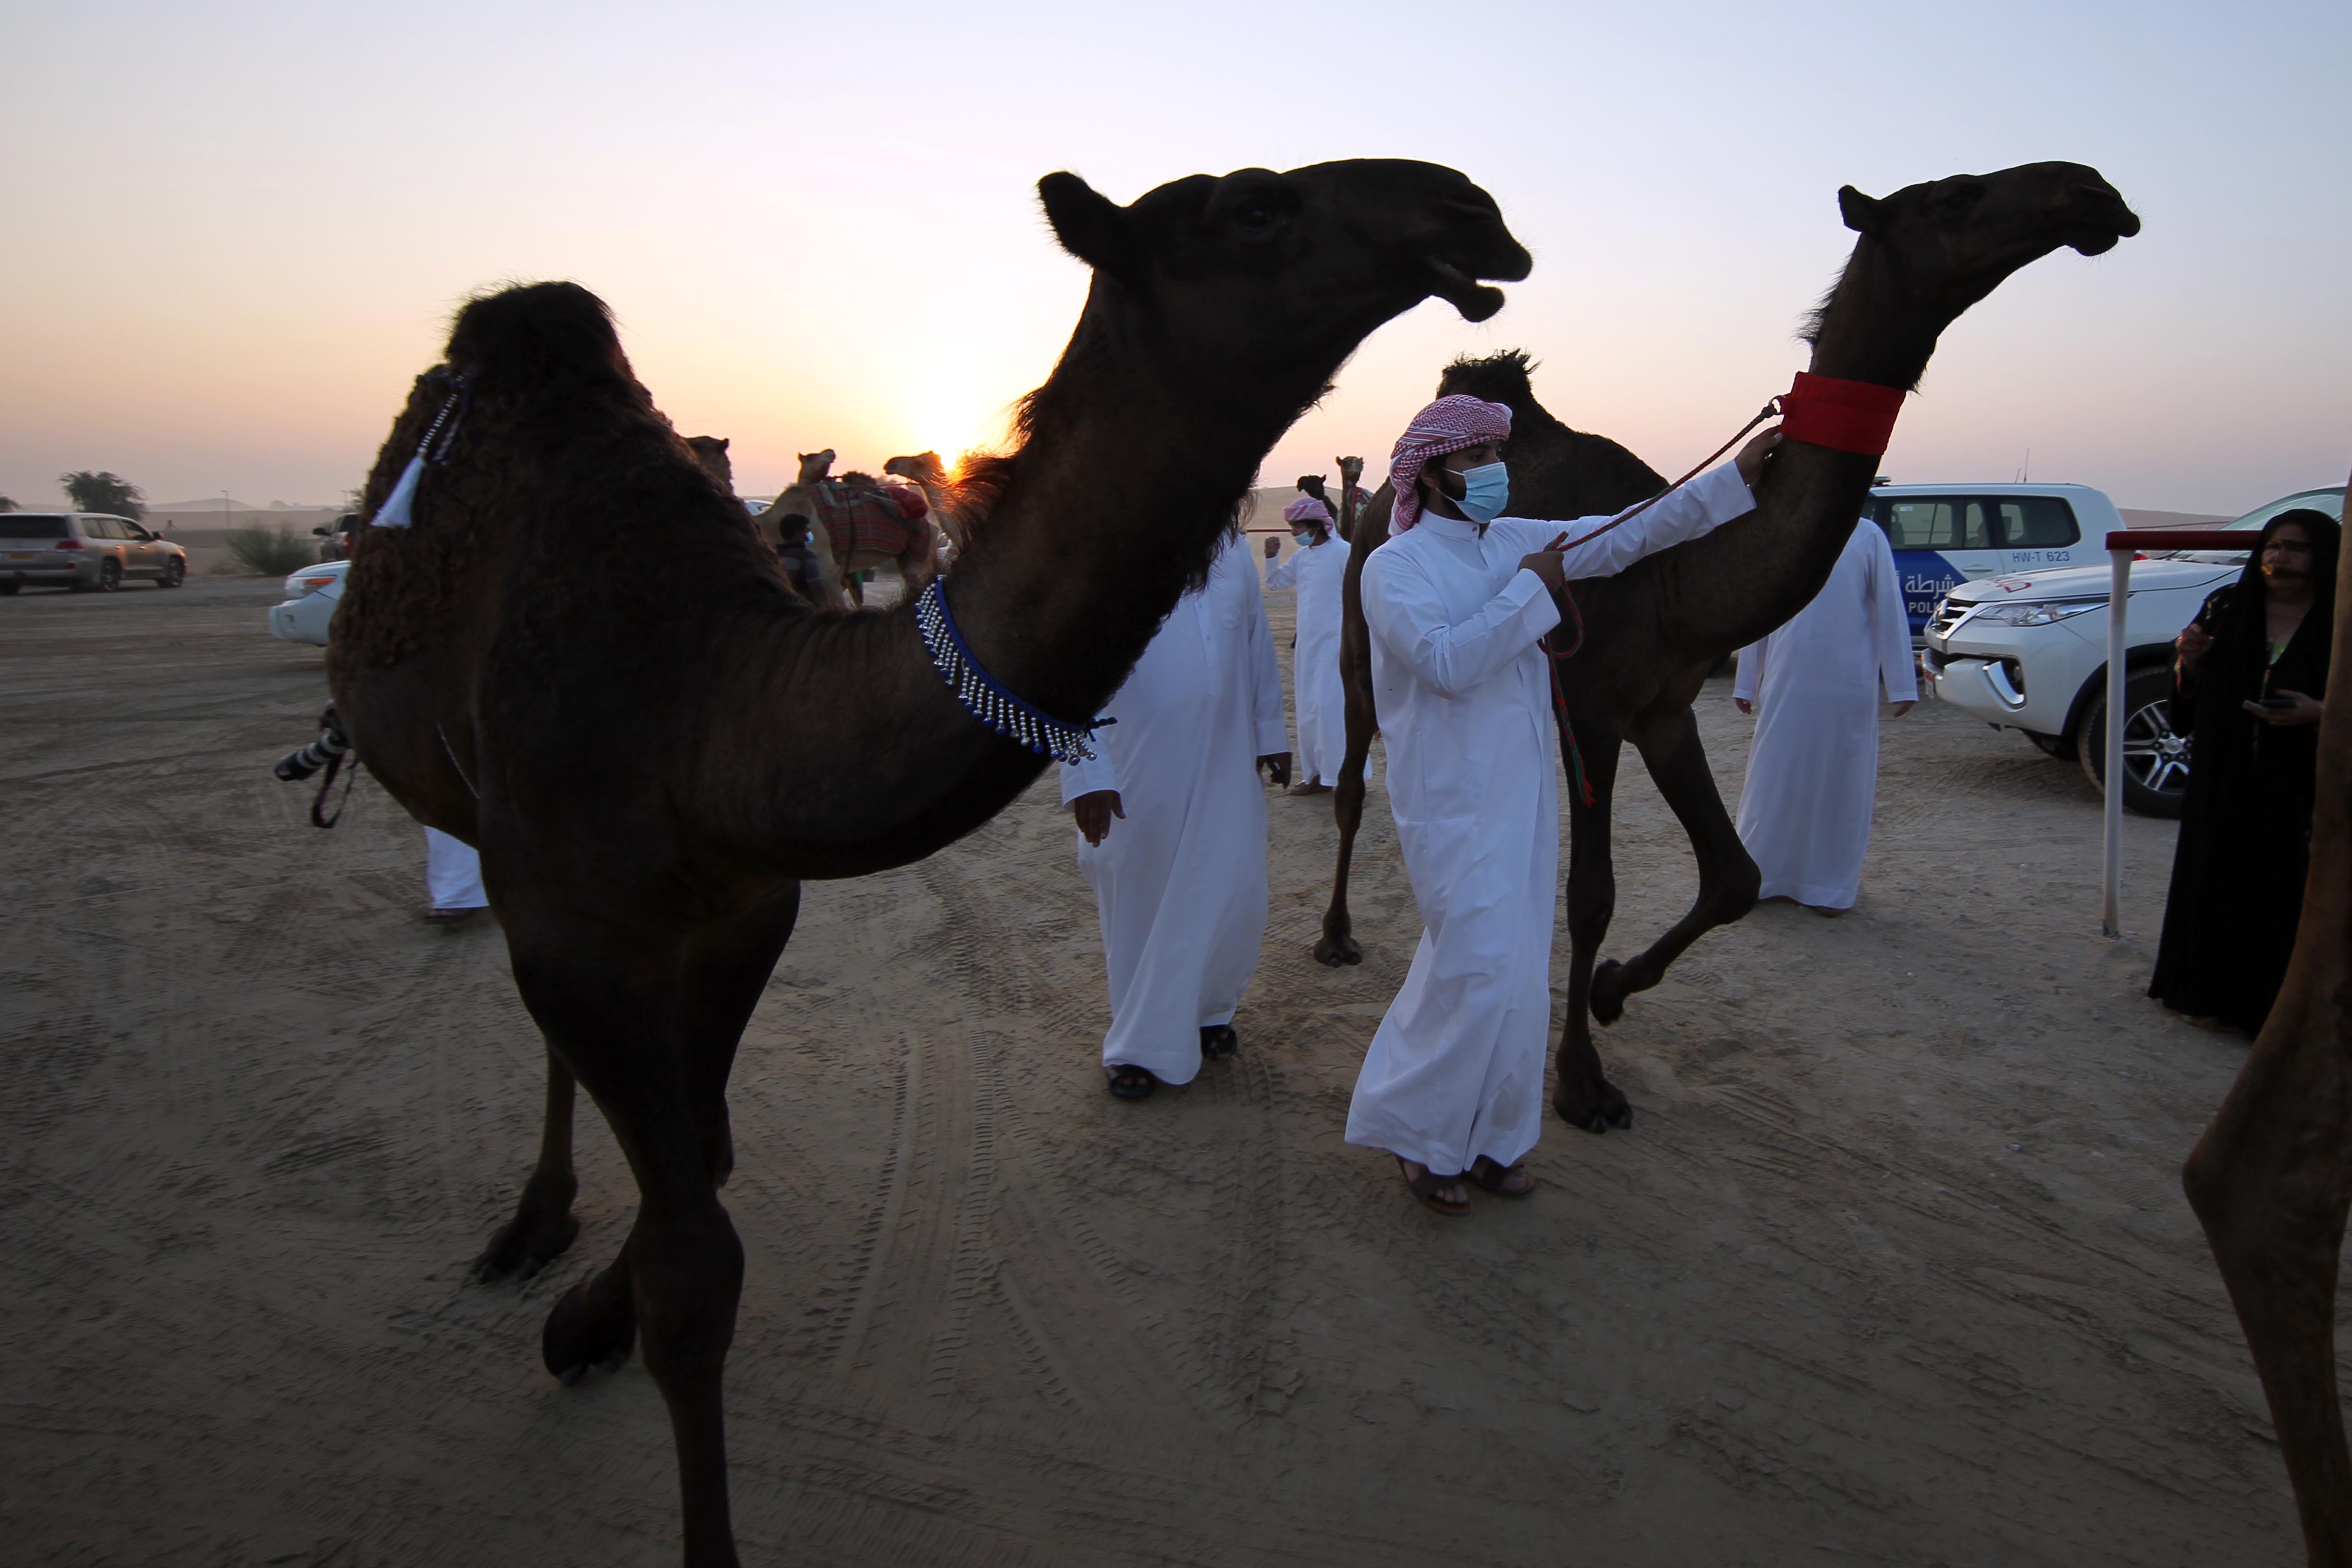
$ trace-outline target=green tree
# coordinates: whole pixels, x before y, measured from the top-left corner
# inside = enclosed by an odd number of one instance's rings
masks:
[[[122,516],[136,520],[144,518],[143,490],[110,471],[72,471],[60,476],[60,481],[77,510]]]
[[[0,513],[13,512],[19,510],[18,504],[13,499],[4,495],[0,495]]]

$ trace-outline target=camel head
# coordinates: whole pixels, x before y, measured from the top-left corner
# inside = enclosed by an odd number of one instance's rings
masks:
[[[1517,280],[1528,275],[1531,258],[1507,228],[1493,197],[1461,174],[1440,165],[1404,160],[1353,160],[1311,165],[1284,173],[1255,169],[1177,179],[1121,207],[1068,172],[1050,174],[1038,184],[1045,213],[1063,247],[1095,268],[1094,283],[1072,355],[1085,352],[1090,326],[1101,349],[1149,342],[1168,373],[1244,404],[1282,399],[1291,414],[1321,394],[1330,374],[1373,329],[1433,295],[1449,301],[1467,321],[1486,321],[1502,307],[1503,295],[1479,279]]]
[[[1319,475],[1300,476],[1297,480],[1295,487],[1301,494],[1328,503],[1325,489],[1325,478]]]
[[[947,474],[937,451],[927,451],[915,455],[894,457],[887,459],[883,473],[908,479],[919,484],[943,486],[947,483]]]
[[[698,463],[729,493],[732,493],[731,462],[729,456],[730,439],[699,436],[686,437],[686,443]]]
[[[824,481],[837,455],[834,449],[827,448],[817,452],[795,454],[799,465],[794,485],[809,485]]]
[[[1339,457],[1335,460],[1345,482],[1351,484],[1358,483],[1360,479],[1364,466],[1364,459],[1360,456]]]
[[[2087,256],[2102,254],[2139,230],[2142,223],[2096,170],[2074,163],[2053,162],[2026,164],[1984,175],[1956,175],[1904,188],[1884,198],[1871,198],[1848,185],[1838,194],[1845,226],[1864,236],[1855,258],[1874,247],[1892,264],[1906,305],[1929,315],[1937,330],[1986,296],[2010,274],[2063,246]]]

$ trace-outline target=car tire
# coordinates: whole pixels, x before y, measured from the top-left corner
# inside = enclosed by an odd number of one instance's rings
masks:
[[[22,586],[22,580],[10,579],[0,582],[0,596],[14,595],[19,592]]]
[[[167,589],[177,588],[183,585],[185,577],[186,564],[184,557],[173,556],[169,562],[158,581],[159,587]]]
[[[2174,731],[2168,709],[2173,681],[2169,669],[2160,666],[2127,671],[2125,752],[2124,805],[2137,815],[2174,820],[2181,816],[2189,767],[2188,738]],[[2083,772],[2095,788],[2105,792],[2104,763],[2107,727],[2104,676],[2099,689],[2086,705],[2074,737]]]
[[[112,593],[118,591],[122,580],[122,570],[120,561],[110,558],[100,563],[96,586],[97,590],[103,593]]]

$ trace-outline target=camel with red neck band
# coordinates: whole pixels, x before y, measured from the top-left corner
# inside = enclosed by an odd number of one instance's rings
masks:
[[[362,533],[328,656],[332,690],[359,757],[411,815],[477,846],[521,996],[545,1038],[551,1072],[541,1152],[515,1215],[479,1259],[483,1276],[530,1271],[571,1244],[572,1087],[585,1088],[625,1151],[641,1205],[612,1265],[557,1301],[541,1333],[547,1368],[569,1383],[639,1348],[669,1410],[689,1565],[734,1564],[720,1380],[742,1280],[743,1253],[717,1193],[734,1159],[725,1093],[737,1042],[793,930],[803,879],[856,876],[919,860],[981,826],[1031,785],[1051,759],[984,725],[940,677],[917,609],[835,614],[803,601],[739,504],[698,466],[631,373],[603,303],[573,284],[531,284],[474,301],[458,314],[442,367],[419,379],[369,479],[368,511],[381,505],[439,409],[455,408],[457,433],[416,494],[414,528]],[[1387,159],[1181,179],[1121,207],[1065,173],[1040,182],[1045,214],[1065,248],[1094,268],[1084,312],[1054,374],[1022,405],[1014,449],[964,478],[987,508],[944,586],[971,656],[999,684],[1056,721],[1083,726],[1118,687],[1188,582],[1205,571],[1271,447],[1370,331],[1433,294],[1483,321],[1530,264],[1486,192],[1448,168]]]
[[[1709,670],[1724,657],[1788,621],[1820,591],[1863,510],[1878,456],[1811,442],[1794,426],[1759,481],[1756,511],[1697,540],[1650,555],[1619,575],[1574,584],[1580,648],[1557,666],[1564,701],[1560,742],[1571,773],[1568,996],[1553,1105],[1570,1123],[1596,1133],[1631,1125],[1631,1105],[1605,1076],[1590,1023],[1615,1021],[1631,994],[1656,984],[1675,959],[1708,929],[1741,918],[1755,903],[1760,881],[1715,786],[1690,709]],[[1946,327],[2016,270],[2063,246],[2099,255],[2141,226],[2117,193],[2088,166],[2047,163],[1917,184],[1874,201],[1848,186],[1838,194],[1843,222],[1860,237],[1842,276],[1806,325],[1813,375],[1877,389],[1890,398],[1916,384]],[[1534,399],[1524,355],[1507,354],[1449,366],[1437,393],[1465,393],[1510,406],[1511,510],[1519,516],[1570,518],[1613,511],[1656,493],[1664,480],[1617,443],[1566,427]],[[1688,836],[1700,870],[1700,891],[1684,918],[1631,962],[1596,963],[1614,906],[1610,816],[1622,750],[1631,742]],[[1348,749],[1333,799],[1341,836],[1333,893],[1313,955],[1328,965],[1360,961],[1346,896],[1370,739],[1377,728],[1360,591],[1362,561],[1386,538],[1392,491],[1383,484],[1355,532],[1344,593]],[[1843,422],[1816,411],[1811,430],[1827,440]],[[1573,620],[1553,637],[1577,637]]]

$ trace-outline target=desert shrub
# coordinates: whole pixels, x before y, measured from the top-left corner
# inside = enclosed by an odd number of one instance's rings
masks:
[[[295,534],[289,526],[281,525],[274,531],[257,522],[232,529],[226,534],[226,544],[232,557],[249,571],[263,575],[283,575],[316,562],[318,550],[316,540]]]

